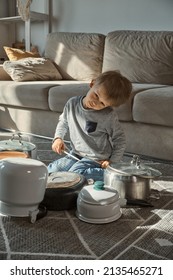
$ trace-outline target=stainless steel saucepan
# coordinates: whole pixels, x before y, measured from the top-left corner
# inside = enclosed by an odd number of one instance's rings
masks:
[[[16,152],[20,152],[23,154],[25,153],[28,158],[37,159],[37,150],[36,146],[32,143],[28,142],[22,140],[21,133],[16,133],[18,134],[13,134],[11,139],[7,140],[0,141],[0,153],[4,153],[5,151]]]
[[[124,198],[131,201],[137,200],[141,200],[146,201],[149,197],[151,193],[151,183],[152,179],[161,176],[161,172],[146,165],[141,164],[139,156],[134,155],[132,161],[129,163],[123,162],[115,164],[106,168],[104,174],[104,181],[105,185],[109,186],[117,190],[121,198]]]

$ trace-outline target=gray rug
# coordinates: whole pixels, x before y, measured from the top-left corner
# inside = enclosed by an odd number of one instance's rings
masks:
[[[142,158],[142,161],[161,171],[163,175],[152,183],[152,192],[159,192],[161,199],[150,199],[154,207],[149,207],[129,206],[122,209],[122,214],[121,218],[114,222],[106,224],[91,224],[80,221],[75,214],[75,209],[68,211],[49,211],[45,217],[32,224],[28,218],[0,216],[0,259],[17,260],[46,260],[50,259],[55,260],[111,260],[115,259],[122,260],[173,260],[173,166],[172,162],[166,162],[148,158]],[[43,161],[46,165],[56,157],[55,153],[51,151],[51,141],[29,136],[25,136],[25,140],[35,143],[37,147],[39,160]],[[9,133],[0,133],[0,140],[9,138]],[[131,155],[124,156],[124,161],[130,161]]]

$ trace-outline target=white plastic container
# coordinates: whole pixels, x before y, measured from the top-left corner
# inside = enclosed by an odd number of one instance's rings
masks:
[[[34,159],[16,158],[7,158],[0,161],[0,213],[5,215],[22,217],[25,216],[31,216],[32,221],[33,223],[38,212],[38,208],[39,204],[43,199],[46,187],[48,174],[47,167],[40,161]]]
[[[77,201],[77,210],[76,214],[79,219],[86,222],[99,224],[100,223],[107,223],[112,222],[120,218],[122,214],[120,207],[119,200],[119,196],[118,192],[105,186],[103,182],[102,181],[98,181],[93,184],[95,185],[90,185],[83,187],[79,194]]]

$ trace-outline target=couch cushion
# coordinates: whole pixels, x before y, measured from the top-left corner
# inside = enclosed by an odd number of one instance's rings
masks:
[[[62,112],[64,106],[68,99],[74,96],[77,96],[84,95],[88,92],[89,88],[89,82],[82,81],[76,82],[78,81],[59,81],[59,85],[54,87],[51,87],[49,91],[48,98],[48,99],[50,110],[57,112]],[[136,94],[142,91],[144,91],[148,89],[158,87],[158,85],[148,84],[133,84],[133,89],[130,97],[128,101],[124,104],[116,108],[119,119],[119,120],[124,121],[132,121],[133,119],[132,113],[133,99]]]
[[[80,82],[79,84],[74,84],[74,81],[70,82],[70,80],[68,84],[63,84],[56,87],[52,87],[49,91],[49,104],[50,110],[58,112],[62,112],[63,109],[65,104],[68,100],[70,98],[74,96],[77,96],[84,95],[88,92],[89,88],[89,81],[88,83],[84,82]],[[134,93],[132,92],[131,96],[128,102],[116,108],[120,120],[127,121],[133,120],[132,119],[132,114],[131,110],[133,99],[134,94],[137,94],[135,90]],[[147,86],[146,85],[140,86],[143,88],[147,88]]]
[[[45,50],[45,56],[53,60],[58,65],[62,75],[64,79],[88,80],[90,80],[100,74],[102,69],[103,52],[104,48],[105,35],[93,33],[78,33],[58,32],[53,33],[49,33],[47,38]]]
[[[41,58],[25,58],[17,61],[5,61],[3,65],[4,70],[9,74],[12,79],[13,80],[19,82],[27,81],[52,80],[60,80],[63,78],[62,77],[58,70],[53,63],[49,59]]]
[[[49,109],[48,102],[48,92],[50,88],[50,87],[54,86],[58,84],[58,80],[57,82],[53,81],[47,81],[25,82],[19,83],[12,81],[1,81],[0,84],[0,104],[15,106],[27,108],[35,108],[44,110],[48,110]]]
[[[83,82],[82,84],[82,82],[78,84],[74,84],[73,81],[72,82],[65,85],[62,85],[54,87],[49,90],[49,97],[48,99],[50,110],[57,112],[62,112],[64,107],[64,106],[68,100],[69,99],[74,96],[79,96],[84,95],[88,92],[89,88],[89,83]]]
[[[162,86],[164,87],[152,88],[142,91],[135,95],[134,99],[133,112],[133,117],[136,122],[146,123],[151,124],[155,124],[165,126],[169,126],[173,127],[173,87],[171,86]]]
[[[105,42],[105,47],[103,65],[103,71],[118,69],[124,75],[129,78],[131,82],[148,83],[159,84],[173,84],[173,32],[159,31],[124,31],[120,31],[110,32],[107,36]]]
[[[122,121],[132,121],[133,119],[132,110],[134,98],[134,96],[140,92],[142,92],[149,89],[158,88],[158,85],[150,84],[143,84],[133,83],[132,85],[133,87],[129,100],[124,104],[116,108],[119,120]]]

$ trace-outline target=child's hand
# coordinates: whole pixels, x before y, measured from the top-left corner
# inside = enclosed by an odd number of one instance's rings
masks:
[[[106,168],[109,164],[109,161],[107,160],[103,160],[105,161],[100,161],[100,162],[102,168]]]
[[[59,138],[55,139],[55,140],[52,145],[52,149],[53,151],[59,153],[57,154],[62,154],[65,149],[65,145],[64,141],[60,138]]]

